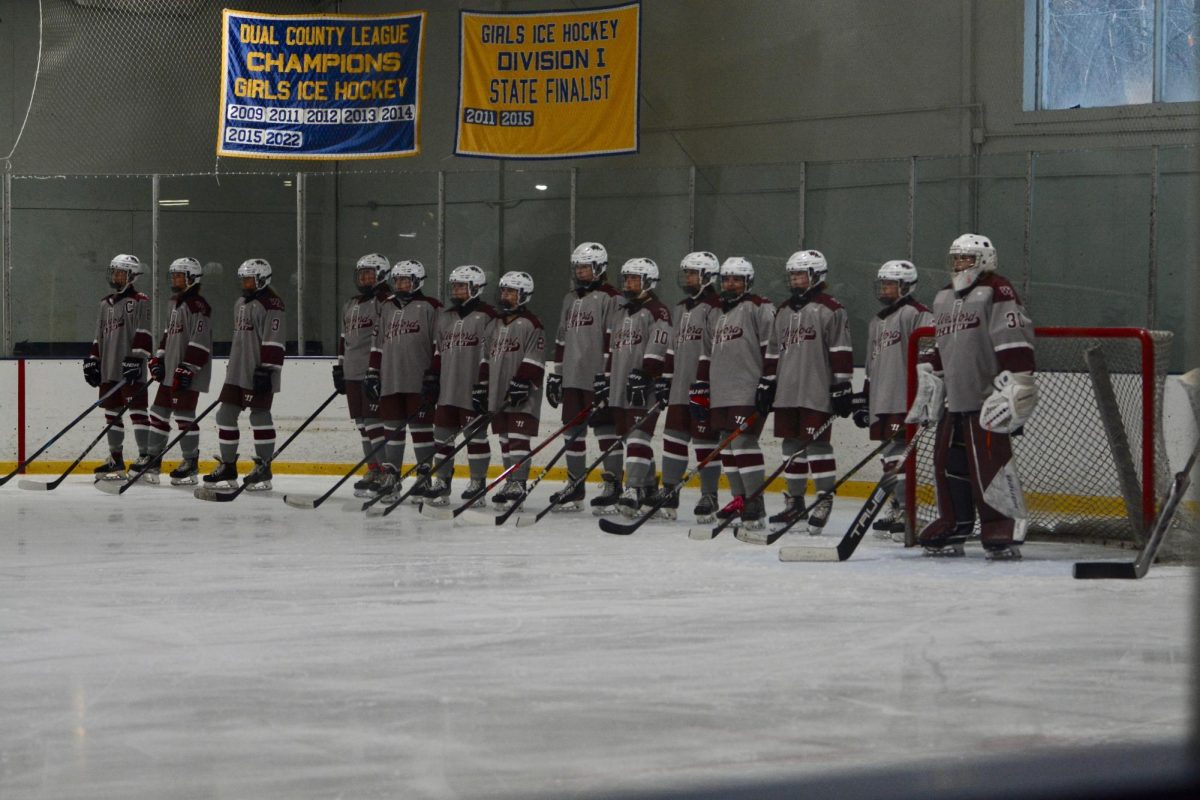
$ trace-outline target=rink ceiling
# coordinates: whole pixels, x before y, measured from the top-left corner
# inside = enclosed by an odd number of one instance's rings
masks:
[[[679,523],[652,522],[629,538],[604,535],[590,516],[553,515],[535,528],[496,528],[428,521],[407,505],[382,521],[345,513],[334,500],[316,512],[292,509],[275,497],[246,496],[231,504],[200,503],[178,487],[136,487],[120,499],[102,495],[82,480],[48,494],[0,488],[0,772],[0,795],[24,797],[563,796],[830,773],[937,759],[962,764],[977,758],[1057,748],[1180,740],[1187,734],[1191,567],[1155,567],[1143,581],[1073,581],[1070,564],[1081,558],[1129,558],[1123,553],[1084,545],[1030,544],[1020,564],[988,564],[975,544],[963,560],[934,559],[869,538],[851,560],[840,564],[780,564],[775,551],[723,536],[706,543],[687,538],[689,495]],[[328,478],[277,477],[280,491],[320,492]],[[854,508],[839,502],[828,532],[844,530]]]

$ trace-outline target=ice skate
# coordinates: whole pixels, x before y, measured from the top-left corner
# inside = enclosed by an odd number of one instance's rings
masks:
[[[523,506],[523,501],[527,493],[527,488],[525,483],[518,480],[508,480],[503,489],[493,497],[493,501],[506,510],[512,507],[513,503],[521,503]],[[520,506],[515,511],[521,511]]]
[[[602,473],[603,486],[600,495],[590,501],[590,505],[594,515],[601,516],[613,513],[618,510],[617,503],[621,495],[621,482],[617,476],[609,472]]]
[[[769,521],[773,531],[777,532],[798,522],[805,514],[806,508],[803,496],[793,496],[784,491],[785,506],[783,510],[776,514],[770,516]]]
[[[760,495],[746,502],[741,513],[741,524],[742,528],[748,531],[762,531],[766,526],[766,520],[765,503],[762,496]]]
[[[98,481],[105,480],[110,480],[114,481],[126,479],[125,465],[120,452],[112,452],[108,460],[93,470],[94,479]]]
[[[900,533],[902,542],[905,529],[905,515],[904,510],[894,499],[888,507],[873,524],[872,528],[877,539],[888,541],[894,540],[894,534]]]
[[[728,504],[715,513],[716,519],[723,522],[741,515],[745,505],[745,499],[743,495],[735,495]]]
[[[429,463],[422,463],[417,466],[415,471],[417,476],[415,485],[408,497],[408,503],[415,505],[419,505],[425,501],[425,493],[429,487],[431,478],[430,474],[431,468]]]
[[[918,543],[924,548],[926,555],[938,557],[960,557],[965,555],[964,544],[972,532],[974,523],[966,523],[957,525],[940,519],[930,524],[923,530],[918,538]]]
[[[365,476],[354,483],[353,488],[354,496],[361,498],[371,498],[377,494],[382,480],[382,469],[380,465],[376,464],[370,464]]]
[[[140,455],[136,461],[130,466],[129,473],[130,478],[141,473],[140,481],[152,485],[158,485],[160,481],[160,463],[158,459],[148,455]]]
[[[449,506],[451,489],[450,484],[438,476],[434,476],[424,494],[426,504],[432,506]]]
[[[642,487],[633,487],[631,486],[626,488],[617,501],[617,509],[621,515],[630,518],[636,517],[640,509],[646,496],[646,489]]]
[[[402,485],[397,468],[390,464],[382,464],[381,469],[381,475],[377,493],[381,498],[381,502],[388,504],[395,503],[403,494]]]
[[[679,502],[678,491],[676,486],[664,484],[662,488],[652,494],[643,501],[648,505],[661,504],[655,516],[666,520],[677,520]]]
[[[216,490],[235,490],[238,477],[236,462],[236,457],[231,462],[222,462],[218,457],[217,466],[213,471],[203,477],[204,486]]]
[[[714,521],[718,508],[718,500],[716,494],[703,494],[693,511],[697,523],[704,524],[709,524]]]
[[[824,496],[815,502],[808,516],[808,534],[811,536],[820,536],[827,521],[831,513],[833,500],[832,496]]]
[[[271,490],[273,477],[270,462],[264,460],[259,458],[253,458],[254,466],[251,471],[244,480],[246,491],[267,491]]]
[[[484,480],[471,478],[466,487],[460,496],[461,500],[470,500],[482,494],[486,487],[486,484]],[[471,505],[472,507],[478,504],[478,498]]]
[[[198,460],[194,457],[189,458],[185,457],[176,468],[172,470],[169,474],[171,485],[175,486],[196,485],[198,482]]]
[[[555,513],[565,513],[582,511],[585,491],[582,481],[572,488],[570,484],[576,479],[572,476],[568,476],[568,487],[554,493],[550,497],[550,502]]]
[[[985,558],[990,561],[1014,561],[1021,560],[1022,556],[1019,545],[1012,543],[1007,544],[993,543],[984,543]]]

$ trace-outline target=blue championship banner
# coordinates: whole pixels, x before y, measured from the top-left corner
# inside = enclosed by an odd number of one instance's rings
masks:
[[[217,147],[218,156],[300,159],[353,159],[407,156],[419,153],[420,83],[425,12],[371,16],[341,15],[270,15],[223,10],[223,51],[222,104]]]

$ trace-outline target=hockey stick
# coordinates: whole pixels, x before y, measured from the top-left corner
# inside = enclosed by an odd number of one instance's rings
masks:
[[[896,436],[884,441],[870,452],[861,460],[842,475],[838,479],[831,489],[819,492],[814,499],[811,509],[826,499],[835,496],[837,489],[852,477],[891,444],[903,435],[898,433]],[[749,532],[740,529],[735,535],[739,540],[753,544],[771,545],[800,521],[807,518],[809,514],[798,514],[791,520],[781,527],[774,530]]]
[[[1150,529],[1145,545],[1134,562],[1076,562],[1073,573],[1075,579],[1139,579],[1145,576],[1154,560],[1177,509],[1190,484],[1190,474],[1200,453],[1200,442],[1197,443],[1182,471],[1175,474],[1169,492]]]
[[[232,490],[224,491],[209,487],[198,486],[193,492],[193,496],[197,499],[208,501],[225,502],[231,502],[244,492],[249,484],[247,476],[238,487]],[[274,462],[278,457],[288,446],[340,393],[336,391],[325,401],[305,420],[296,429],[274,452],[270,459],[263,462],[268,465]]]
[[[836,417],[831,415],[814,433],[810,435],[802,447],[782,462],[776,470],[766,477],[760,487],[750,495],[744,498],[746,504],[756,499],[764,493],[771,482],[781,475],[792,462],[806,447],[820,436],[829,428]],[[737,515],[732,515],[714,527],[698,527],[690,528],[688,534],[690,539],[699,540],[710,540],[717,537],[722,531],[735,522]]]
[[[8,474],[0,478],[0,486],[4,485],[13,477],[24,469],[27,465],[33,461],[92,411],[128,383],[122,379],[96,401],[90,405],[66,426],[48,440],[34,453],[22,461]]]
[[[779,561],[845,561],[853,554],[874,519],[893,492],[904,465],[915,449],[918,442],[930,427],[924,424],[908,443],[896,464],[886,470],[848,528],[841,541],[834,548],[808,545],[798,545],[779,548]]]
[[[467,501],[454,509],[443,506],[433,506],[423,502],[419,510],[421,514],[432,519],[447,520],[456,518],[483,498],[512,473],[568,430],[580,424],[592,414],[592,405],[581,410],[577,415],[515,463],[503,470],[493,481],[470,497]],[[521,501],[528,495],[527,491]],[[513,506],[519,506],[519,502]]]
[[[53,480],[47,483],[22,479],[18,483],[18,488],[25,490],[42,491],[50,491],[56,488],[70,475],[81,462],[110,430],[114,423],[108,423],[87,447],[67,468],[63,473]],[[118,416],[123,415],[126,408],[119,410]]]
[[[109,481],[99,481],[94,484],[97,489],[107,494],[114,495],[122,495],[133,485],[139,481],[149,470],[147,469],[135,473],[132,477],[128,477],[124,483],[119,484]],[[174,438],[167,443],[155,458],[155,462],[160,461],[161,457],[190,432],[192,428],[213,410],[221,402],[219,398],[191,421],[187,428],[183,430]]]
[[[599,526],[604,532],[619,535],[630,535],[652,517],[673,496],[677,496],[681,487],[731,443],[757,421],[759,414],[754,412],[723,440],[717,444],[711,452],[683,475],[670,492],[663,492],[653,504],[641,516],[629,523],[620,523],[605,518],[599,519]]]
[[[319,507],[363,466],[384,449],[396,434],[403,435],[407,428],[408,424],[426,410],[429,404],[425,403],[420,406],[417,411],[407,417],[396,427],[391,436],[386,437],[356,464],[326,492],[318,496],[303,496],[284,495],[283,500],[289,506],[306,510],[313,510]]]
[[[648,420],[656,419],[654,415],[661,411],[664,404],[657,401],[654,406],[648,409],[645,417],[625,436],[617,439],[608,447],[604,449],[596,459],[587,466],[582,474],[570,480],[560,494],[566,498],[574,489],[583,484],[594,469],[601,464],[606,457],[619,447],[623,447],[634,430],[640,429]],[[552,503],[533,516],[523,515],[519,516],[516,523],[517,527],[526,527],[537,523],[562,503]]]

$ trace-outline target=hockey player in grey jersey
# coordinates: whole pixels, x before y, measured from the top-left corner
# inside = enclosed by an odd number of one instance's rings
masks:
[[[912,331],[919,327],[930,325],[932,319],[929,309],[911,295],[918,280],[917,269],[910,261],[893,260],[884,263],[877,272],[876,295],[883,307],[869,322],[865,380],[862,391],[855,396],[854,423],[861,428],[869,428],[870,438],[875,441],[891,440],[902,432],[907,408],[908,347]],[[905,490],[904,471],[897,472],[890,507],[873,526],[878,536],[902,541],[905,528],[904,496]],[[894,441],[881,453],[882,467],[886,471],[896,467],[905,448],[904,441]]]
[[[762,377],[756,393],[756,406],[762,415],[774,409],[775,433],[782,441],[782,456],[789,460],[785,473],[788,490],[785,496],[785,510],[769,518],[772,524],[791,524],[805,513],[804,496],[810,476],[818,492],[831,491],[836,481],[836,462],[831,442],[831,429],[827,426],[819,436],[812,437],[834,414],[847,418],[852,410],[853,355],[846,309],[826,291],[828,264],[823,254],[815,249],[794,252],[785,263],[791,297],[779,304],[773,323]],[[824,496],[808,513],[808,534],[820,535],[832,509],[832,496]]]
[[[611,320],[618,307],[620,295],[605,279],[609,256],[603,245],[595,242],[584,242],[575,248],[571,257],[572,278],[575,288],[564,296],[556,338],[554,372],[547,378],[546,395],[551,407],[562,407],[562,422],[567,423],[593,404],[597,378],[602,378]],[[595,509],[613,509],[619,496],[623,457],[618,447],[604,462],[604,486],[600,495],[591,501]],[[573,428],[564,434],[570,441],[566,457],[569,478],[580,477],[586,467],[587,455],[586,437]],[[590,425],[596,436],[598,445],[602,451],[617,442],[611,409],[602,408],[591,416]],[[557,493],[551,497],[556,511],[580,511],[585,495],[584,483],[580,482],[570,494]]]
[[[440,302],[423,294],[422,288],[426,275],[425,267],[416,260],[403,260],[394,265],[390,273],[393,294],[381,307],[379,326],[374,336],[363,388],[367,399],[378,402],[387,440],[383,480],[379,491],[392,500],[402,494],[399,473],[403,466],[406,432],[411,435],[415,459],[418,464],[419,484],[410,495],[412,503],[422,503],[428,480],[428,466],[434,454],[433,430],[434,408],[438,394],[438,376],[432,370],[438,314],[441,307]]]
[[[651,443],[658,413],[646,421],[648,408],[653,404],[654,382],[663,374],[672,328],[670,312],[652,291],[660,278],[656,263],[647,258],[634,258],[625,262],[620,271],[624,301],[613,319],[609,340],[607,369],[595,399],[607,401],[613,412],[616,436],[626,437],[625,472],[625,491],[618,501],[618,511],[632,518],[653,496],[656,483],[654,453]]]
[[[754,267],[749,260],[736,256],[725,259],[720,268],[721,307],[708,316],[696,381],[690,386],[689,401],[697,413],[710,415],[711,428],[722,438],[737,429],[755,414],[756,389],[761,377],[775,311],[769,300],[751,292],[754,280]],[[765,479],[764,459],[758,442],[766,417],[759,414],[754,422],[722,452],[722,464],[734,498],[716,514],[722,520],[738,515],[747,529],[762,529],[765,525],[765,509],[761,495],[749,503],[745,497],[756,492]]]
[[[452,454],[454,437],[478,418],[472,402],[472,390],[480,381],[481,367],[498,325],[498,318],[494,308],[481,299],[487,283],[486,273],[477,265],[463,265],[452,270],[448,277],[450,305],[438,314],[437,338],[432,370],[440,378],[438,401],[434,422],[434,435],[438,456],[443,465],[432,479],[425,496],[431,505],[448,505],[454,465]],[[482,491],[486,484],[491,454],[486,425],[480,425],[467,445],[470,480],[461,498],[469,499]]]
[[[242,262],[237,271],[243,293],[234,305],[234,329],[224,384],[219,395],[220,404],[216,413],[220,452],[217,467],[202,480],[213,489],[236,489],[239,442],[238,420],[243,409],[249,409],[249,419],[254,441],[254,467],[244,480],[247,491],[265,491],[271,488],[275,433],[271,411],[274,396],[280,389],[286,337],[283,299],[270,287],[272,267],[265,259],[253,258]]]
[[[1024,425],[1035,409],[1038,395],[1034,374],[1034,328],[1010,282],[996,274],[996,249],[987,237],[963,233],[948,249],[953,282],[938,292],[932,306],[935,346],[932,356],[918,364],[918,390],[906,420],[909,424],[937,422],[934,467],[938,517],[921,531],[917,541],[931,553],[962,553],[962,542],[971,534],[978,513],[982,544],[989,558],[1019,558],[1027,523],[1024,499],[1013,457],[1010,436]]]
[[[656,398],[667,405],[663,442],[662,494],[653,501],[663,500],[661,515],[669,519],[676,519],[679,499],[676,488],[687,468],[690,442],[698,462],[709,456],[716,439],[708,419],[692,412],[689,401],[689,388],[695,380],[703,347],[703,339],[709,316],[718,313],[720,300],[714,285],[718,278],[720,264],[713,252],[700,251],[687,254],[681,261],[678,282],[685,296],[675,307],[674,324],[663,375],[655,381]],[[694,511],[698,523],[711,522],[718,509],[717,494],[721,467],[716,458],[700,470],[701,498]]]
[[[499,435],[504,465],[509,468],[530,453],[530,439],[538,434],[544,367],[545,335],[541,322],[526,308],[534,290],[534,280],[527,272],[507,272],[499,281],[498,323],[486,359],[481,367],[480,380],[472,390],[473,407],[478,414],[493,411],[492,430]],[[524,497],[531,464],[528,460],[511,473],[504,487],[492,500],[499,505],[513,504]]]
[[[138,465],[145,466],[149,461],[149,420],[147,414],[147,377],[146,362],[153,346],[150,330],[150,298],[135,289],[134,283],[144,269],[135,255],[120,254],[113,258],[108,267],[109,285],[113,291],[100,301],[95,336],[88,355],[82,364],[85,380],[90,386],[98,387],[100,396],[107,394],[119,380],[125,379],[126,384],[102,403],[106,423],[111,426],[107,435],[110,455],[107,461],[94,470],[97,480],[124,479],[126,466],[123,457],[124,427],[121,412],[128,407],[139,454]]]
[[[149,415],[151,429],[149,449],[152,459],[147,465],[144,480],[158,483],[162,454],[170,431],[169,422],[173,414],[180,432],[186,431],[181,439],[182,461],[169,475],[172,485],[193,485],[197,483],[199,451],[199,430],[194,423],[199,394],[208,391],[211,380],[211,352],[212,346],[211,307],[201,295],[202,266],[197,259],[184,257],[174,260],[168,268],[171,295],[171,313],[154,358],[148,363],[150,374],[159,384]]]
[[[391,268],[389,260],[381,254],[371,253],[358,258],[354,270],[357,294],[345,303],[342,314],[342,330],[338,344],[338,360],[331,370],[335,389],[346,396],[349,415],[355,422],[365,457],[370,454],[384,441],[384,429],[380,416],[378,402],[370,402],[364,397],[363,382],[368,366],[373,338],[378,327],[382,305],[391,294],[387,279]],[[377,492],[382,479],[382,457],[377,453],[368,464],[367,475],[353,486],[356,497],[368,497]]]

